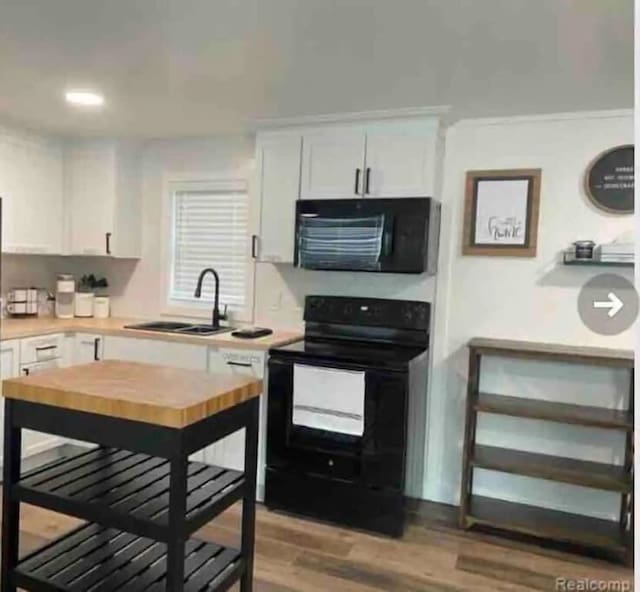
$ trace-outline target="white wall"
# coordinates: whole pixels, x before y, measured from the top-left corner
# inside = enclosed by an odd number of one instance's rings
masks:
[[[158,317],[165,308],[165,297],[163,290],[162,275],[167,263],[163,260],[162,246],[164,238],[162,216],[163,203],[166,193],[166,183],[173,179],[188,176],[203,178],[235,171],[245,176],[249,175],[254,152],[254,142],[252,137],[234,135],[203,139],[161,140],[148,142],[144,147],[143,160],[143,245],[142,256],[129,280],[120,300],[114,307],[114,314],[147,318]]]
[[[290,265],[275,265],[267,263],[258,263],[256,271],[256,285],[255,308],[256,322],[260,324],[299,328],[303,326],[302,318],[305,296],[309,294],[348,296],[363,296],[384,298],[433,301],[435,289],[435,278],[424,275],[378,274],[351,272],[338,272],[316,271],[297,269]]]
[[[597,269],[564,267],[558,263],[559,252],[576,239],[590,238],[598,242],[610,241],[633,227],[633,216],[612,216],[595,209],[583,194],[582,181],[587,164],[602,150],[620,144],[633,142],[632,113],[604,113],[510,119],[462,121],[448,131],[443,198],[443,225],[436,322],[436,338],[429,409],[430,417],[425,492],[427,498],[457,504],[459,493],[467,364],[466,342],[474,336],[491,337],[627,348],[632,348],[632,330],[613,337],[598,336],[581,323],[577,310],[577,297],[581,286],[596,273]],[[537,256],[532,259],[461,256],[465,172],[472,169],[538,168],[542,169],[541,201]],[[622,405],[627,386],[625,372],[579,366],[492,360],[483,370],[483,388],[502,393],[610,406]],[[621,462],[621,437],[600,431],[495,417],[481,420],[478,435],[481,442],[610,462]],[[586,489],[482,472],[476,482],[480,493],[606,517],[616,517],[616,508],[611,495]],[[633,273],[624,270],[619,272],[631,279]]]

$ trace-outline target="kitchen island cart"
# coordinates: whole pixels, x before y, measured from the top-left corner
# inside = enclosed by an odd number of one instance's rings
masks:
[[[242,592],[252,591],[259,397],[261,382],[246,377],[217,375],[121,361],[102,361],[5,381],[4,482],[2,538],[2,592],[20,589],[37,592],[68,591],[128,591],[170,592],[226,590],[239,580]],[[28,503],[82,519],[84,525],[20,559],[18,555],[20,503]],[[99,445],[22,474],[20,453],[22,429],[35,430]],[[191,454],[244,427],[245,431],[245,471],[234,471],[188,460]],[[243,501],[241,545],[237,550],[192,538],[193,533],[239,499]]]

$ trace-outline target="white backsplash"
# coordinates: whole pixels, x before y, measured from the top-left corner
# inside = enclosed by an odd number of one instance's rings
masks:
[[[256,267],[255,319],[257,324],[297,329],[301,328],[305,296],[310,294],[416,300],[434,302],[435,282],[434,277],[425,275],[348,272],[334,272],[306,270],[295,268],[291,265],[277,265],[266,263],[259,263]]]
[[[57,273],[72,273],[78,281],[82,275],[92,273],[98,276],[105,276],[110,284],[107,292],[111,297],[112,314],[115,316],[125,314],[127,308],[124,301],[125,290],[138,262],[134,260],[125,260],[94,257],[74,257],[2,254],[2,265],[0,281],[0,292],[4,298],[9,289],[16,287],[34,287],[47,289],[51,292],[55,292]]]

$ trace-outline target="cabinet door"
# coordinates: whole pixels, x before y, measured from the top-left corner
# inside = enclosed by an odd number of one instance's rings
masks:
[[[277,263],[294,263],[295,206],[300,190],[300,173],[302,138],[299,133],[259,137],[256,150],[257,169],[256,174],[256,191],[261,203],[255,205],[260,208],[260,227],[256,254],[259,261]]]
[[[154,364],[191,370],[207,371],[207,347],[199,345],[188,344],[149,339],[142,339],[108,335],[104,337],[103,359],[120,360]],[[189,458],[194,461],[204,462],[204,451],[198,451]]]
[[[103,338],[101,334],[77,333],[74,337],[74,354],[73,356],[74,364],[84,364],[100,360],[103,358]]]
[[[207,348],[201,345],[178,343],[156,339],[142,339],[109,335],[104,338],[104,345],[103,358],[155,364],[184,369],[206,371],[207,367]]]
[[[30,430],[23,430],[22,441],[22,457],[24,458],[36,455],[53,449],[65,442],[70,440],[64,439],[49,433]],[[60,360],[56,359],[32,363],[26,365],[22,363],[22,355],[21,357],[21,364],[22,374],[32,376],[53,369],[61,367]]]
[[[366,161],[364,185],[365,197],[374,197],[383,198],[433,196],[437,135],[437,126],[431,122],[406,122],[400,123],[391,122],[377,124],[368,128],[366,143]]]
[[[67,153],[66,163],[69,221],[71,234],[70,241],[70,250],[73,255],[108,255],[108,243],[113,232],[115,207],[116,175],[115,148],[111,145],[99,143],[88,143],[71,147]]]
[[[239,350],[225,349],[213,350],[209,351],[209,373],[236,374],[261,379],[264,374],[264,354],[260,352],[250,352]],[[205,462],[227,468],[238,470],[244,470],[245,436],[244,429],[230,435],[205,449]],[[261,456],[262,427],[264,423],[261,419],[258,458],[258,486],[260,485],[263,464],[260,460]],[[261,418],[263,417],[261,401]]]
[[[0,130],[0,194],[2,198],[3,216],[3,252],[42,254],[59,254],[63,252],[63,234],[64,230],[63,207],[63,154],[62,145],[59,141]]]
[[[363,185],[363,175],[365,144],[365,134],[363,129],[357,128],[337,128],[320,131],[305,133],[303,139],[303,151],[301,189],[301,199],[312,199],[352,198],[361,196]]]
[[[0,342],[0,393],[2,385],[1,381],[11,378],[17,377],[20,375],[19,346],[19,341],[15,340],[5,341]],[[3,435],[4,419],[4,404],[0,404],[0,435]]]

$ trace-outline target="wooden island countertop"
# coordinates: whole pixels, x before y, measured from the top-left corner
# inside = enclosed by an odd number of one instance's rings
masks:
[[[111,360],[51,370],[30,376],[5,380],[3,384],[3,397],[54,406],[71,410],[91,413],[174,428],[183,428],[258,396],[262,390],[262,381],[247,377],[234,375],[212,374],[202,371],[187,370],[147,364]]]

